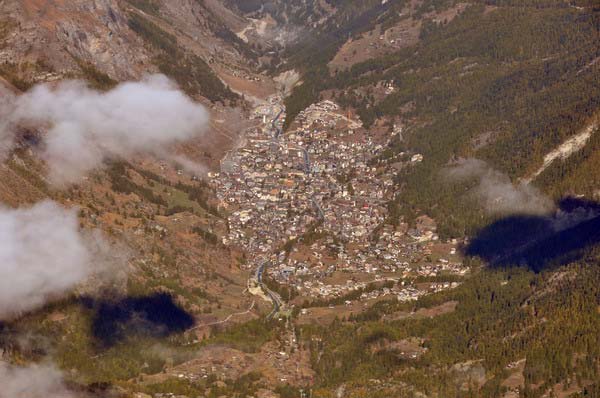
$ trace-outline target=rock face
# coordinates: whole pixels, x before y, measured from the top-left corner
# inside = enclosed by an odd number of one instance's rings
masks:
[[[80,63],[89,63],[115,79],[122,80],[139,76],[142,72],[148,69],[148,56],[141,40],[128,28],[126,15],[116,0],[59,0],[51,1],[29,0],[8,0],[0,4],[0,13],[8,19],[11,28],[5,40],[4,47],[0,54],[0,62],[23,65],[26,61],[36,66],[22,72],[25,79],[42,80],[37,73],[42,69],[51,70],[55,75],[63,76],[77,69]]]
[[[201,2],[194,0],[163,0],[160,9],[160,18],[152,18],[153,22],[169,33],[177,37],[179,45],[191,52],[201,57],[212,64],[236,69],[240,68],[244,69],[250,61],[247,52],[244,56],[241,51],[248,49],[241,41],[237,41],[233,32],[239,23],[239,18],[232,21],[231,12],[219,5],[218,1],[207,2]],[[209,7],[212,3],[213,7]]]
[[[15,78],[30,83],[101,73],[117,81],[136,79],[147,73],[153,73],[159,71],[154,61],[159,47],[148,42],[148,34],[145,38],[130,28],[130,18],[135,14],[152,25],[150,35],[157,34],[174,38],[177,46],[186,53],[194,54],[204,60],[218,76],[222,72],[248,71],[254,62],[252,49],[236,37],[233,31],[246,20],[232,13],[217,0],[205,3],[193,0],[156,0],[151,8],[137,5],[146,3],[121,0],[6,0],[0,2],[0,70],[0,76]]]

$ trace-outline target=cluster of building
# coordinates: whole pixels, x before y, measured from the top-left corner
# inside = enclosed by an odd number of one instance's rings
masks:
[[[299,114],[290,130],[282,133],[281,125],[285,114],[279,98],[273,97],[269,102],[255,109],[254,117],[263,121],[260,126],[249,130],[241,147],[233,151],[223,160],[220,174],[212,176],[220,201],[229,213],[229,234],[223,239],[223,243],[242,247],[250,255],[245,266],[256,269],[267,261],[266,273],[274,280],[294,287],[303,295],[321,297],[338,297],[361,287],[361,283],[326,284],[322,280],[339,272],[354,274],[372,274],[373,278],[390,277],[402,278],[437,276],[441,274],[464,274],[466,270],[455,256],[457,249],[451,248],[447,253],[453,260],[441,258],[432,259],[431,248],[439,243],[434,221],[424,216],[413,230],[404,224],[395,228],[385,223],[388,213],[387,204],[393,197],[394,178],[397,168],[374,160],[385,148],[389,142],[375,140],[362,128],[361,123],[342,113],[336,104],[327,100],[314,104]],[[414,299],[420,294],[407,286],[400,286],[393,293],[399,297]]]

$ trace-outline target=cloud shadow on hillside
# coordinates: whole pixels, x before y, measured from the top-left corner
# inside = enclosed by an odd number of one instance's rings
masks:
[[[164,337],[187,330],[195,324],[192,315],[175,303],[171,295],[164,293],[156,293],[151,295],[142,297],[128,297],[115,301],[104,300],[100,301],[89,299],[84,301],[86,306],[93,309],[92,327],[92,334],[102,347],[108,348],[129,337],[141,336]]]
[[[495,222],[481,230],[479,234],[473,238],[465,248],[465,255],[479,257],[494,267],[519,266],[526,266],[536,272],[566,264],[581,259],[589,249],[600,243],[600,203],[574,198],[565,198],[558,203],[559,210],[556,214],[548,216],[516,215],[506,217]]]

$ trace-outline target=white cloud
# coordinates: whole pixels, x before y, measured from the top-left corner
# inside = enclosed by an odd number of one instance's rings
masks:
[[[42,365],[33,365],[26,367],[17,367],[0,361],[0,398],[75,398],[74,394],[68,391],[64,384],[61,373],[57,369],[52,366]]]
[[[553,210],[554,206],[551,200],[535,187],[524,183],[513,184],[508,176],[494,169],[483,161],[476,159],[466,159],[456,165],[445,170],[447,176],[455,180],[476,179],[477,184],[473,191],[477,198],[484,206],[488,212],[504,214],[516,213],[529,214],[547,214]]]
[[[12,139],[18,126],[34,126],[46,129],[41,150],[42,158],[48,163],[50,180],[59,184],[76,182],[86,173],[99,166],[104,159],[114,157],[128,157],[140,152],[158,153],[169,149],[171,145],[197,136],[205,132],[209,118],[207,111],[184,94],[169,80],[163,75],[152,75],[139,82],[124,83],[105,93],[92,90],[81,81],[64,81],[55,86],[39,85],[23,95],[9,98],[0,102],[0,142],[4,146]]]
[[[76,210],[64,208],[53,202],[45,201],[30,208],[18,209],[0,208],[0,320],[11,318],[42,306],[51,299],[62,296],[91,275],[97,273],[101,274],[107,265],[104,259],[110,248],[97,234],[85,235],[80,233]]]

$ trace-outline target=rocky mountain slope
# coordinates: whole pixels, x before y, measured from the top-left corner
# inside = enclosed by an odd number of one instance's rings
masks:
[[[101,0],[65,2],[5,1],[0,4],[2,19],[2,49],[0,56],[4,75],[23,89],[36,82],[56,80],[76,76],[84,77],[100,86],[110,86],[111,82],[137,78],[146,73],[163,71],[175,79],[193,94],[199,94],[211,100],[234,100],[235,97],[221,80],[223,75],[241,75],[248,79],[257,61],[256,55],[244,42],[236,37],[232,30],[243,23],[243,19],[230,12],[217,2],[201,2],[190,0],[174,1],[132,1]]]
[[[207,134],[169,149],[178,155],[137,154],[129,158],[112,158],[91,175],[73,185],[56,186],[49,179],[44,153],[48,131],[43,127],[19,127],[13,144],[2,148],[2,164],[0,168],[0,200],[7,208],[23,208],[50,200],[76,210],[81,230],[100,234],[121,258],[118,276],[107,285],[93,281],[79,287],[54,308],[46,308],[15,321],[1,323],[3,358],[14,362],[18,357],[32,359],[51,345],[53,362],[62,368],[76,368],[81,375],[70,390],[86,395],[113,396],[115,389],[98,387],[98,383],[109,385],[116,379],[126,380],[165,355],[154,353],[131,355],[116,329],[138,333],[138,352],[149,350],[156,341],[148,338],[165,337],[174,332],[159,321],[144,326],[103,317],[103,312],[129,314],[134,310],[148,312],[166,311],[179,317],[176,329],[179,334],[195,324],[197,329],[186,337],[192,340],[211,333],[210,325],[235,313],[244,313],[232,319],[236,322],[250,321],[269,308],[265,303],[252,303],[244,293],[249,272],[240,269],[244,253],[222,246],[221,239],[227,232],[227,224],[213,190],[203,181],[207,171],[218,169],[222,155],[238,142],[238,134],[253,123],[246,118],[246,100],[234,90],[258,101],[275,91],[275,85],[266,77],[258,77],[256,59],[252,50],[232,33],[227,24],[241,24],[243,20],[216,2],[180,1],[101,1],[0,1],[0,102],[3,107],[13,98],[43,83],[58,85],[62,80],[83,79],[95,92],[108,93],[121,82],[144,79],[147,74],[162,73],[167,75],[186,93],[205,106],[211,117]],[[38,336],[45,336],[42,345],[18,340],[26,330]],[[99,355],[107,360],[87,368],[84,362]],[[94,336],[94,324],[109,319]]]

